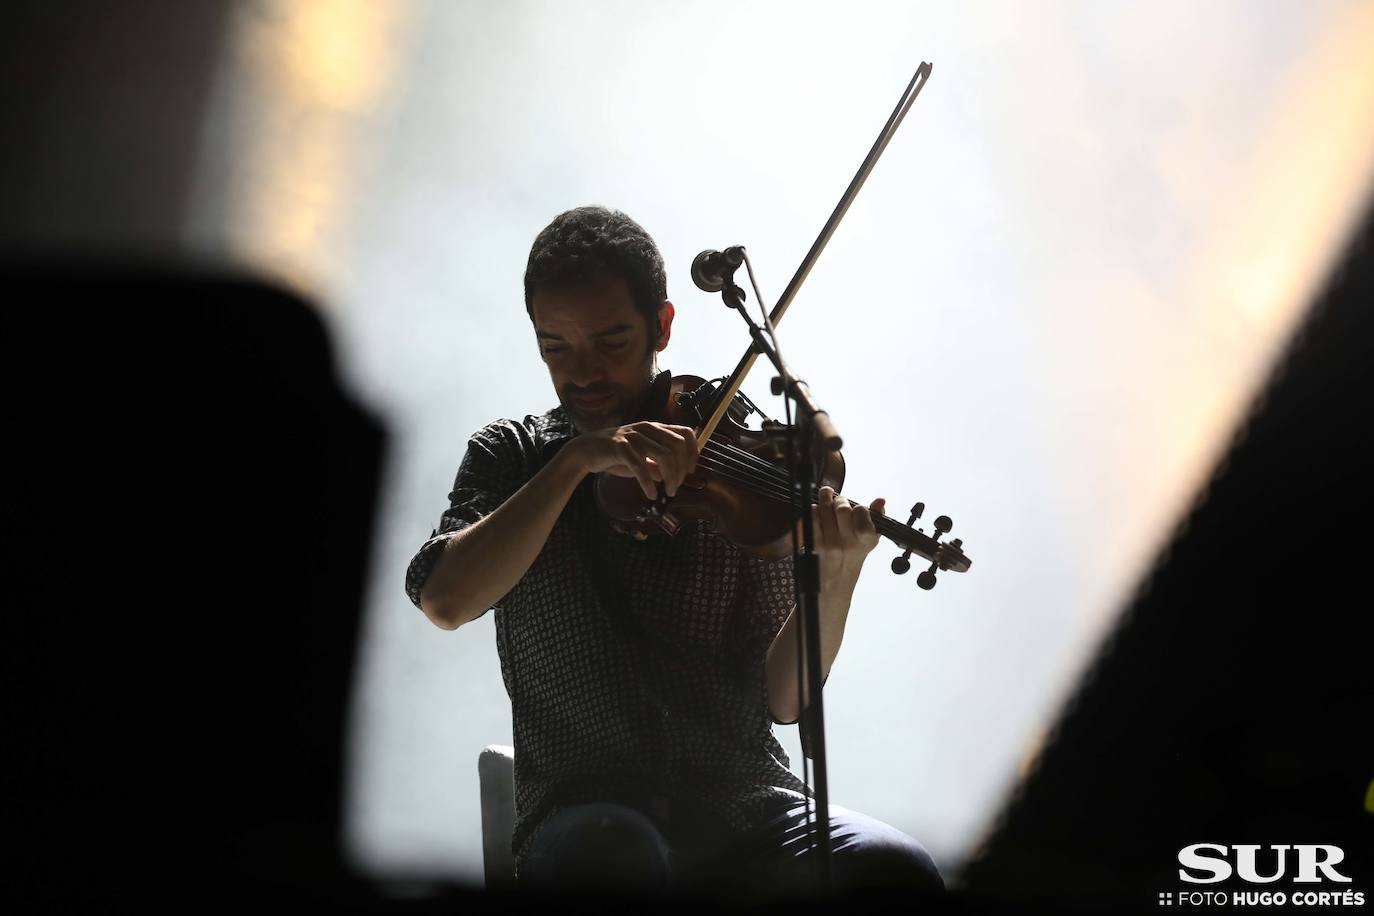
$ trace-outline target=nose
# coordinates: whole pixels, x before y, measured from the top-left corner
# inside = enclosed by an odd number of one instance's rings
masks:
[[[568,382],[577,389],[589,389],[605,379],[604,367],[594,353],[582,351],[575,351],[568,372]]]

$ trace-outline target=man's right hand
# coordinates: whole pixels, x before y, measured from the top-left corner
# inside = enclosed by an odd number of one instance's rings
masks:
[[[567,447],[575,449],[580,465],[587,473],[608,472],[618,476],[635,477],[648,499],[652,500],[658,497],[656,482],[662,480],[668,496],[674,496],[681,483],[696,467],[698,452],[696,433],[691,427],[646,421],[639,421],[622,426],[585,433],[575,438]]]

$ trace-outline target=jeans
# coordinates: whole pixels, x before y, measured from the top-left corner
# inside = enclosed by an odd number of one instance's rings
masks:
[[[819,893],[815,856],[809,842],[816,825],[806,823],[805,802],[799,801],[778,811],[745,836],[725,838],[710,823],[661,823],[625,803],[600,802],[572,805],[556,813],[536,833],[520,874],[521,887],[544,890],[586,889],[751,896],[805,896]],[[943,878],[928,851],[912,837],[872,817],[830,804],[832,891],[842,895],[860,891],[943,890]]]

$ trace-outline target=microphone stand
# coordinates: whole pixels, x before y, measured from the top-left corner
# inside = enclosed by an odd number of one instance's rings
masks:
[[[794,552],[794,577],[800,626],[800,653],[805,659],[805,691],[808,702],[803,706],[800,690],[798,722],[810,739],[815,772],[816,828],[813,837],[819,891],[828,894],[833,890],[831,865],[832,847],[829,826],[828,781],[824,729],[819,611],[820,603],[820,573],[811,508],[816,502],[816,470],[813,460],[817,441],[837,452],[843,443],[827,414],[816,405],[806,384],[792,375],[765,332],[746,312],[743,290],[733,283],[733,266],[723,275],[722,299],[740,315],[749,327],[756,351],[768,357],[780,374],[772,380],[773,394],[782,394],[796,409],[793,425],[773,424],[768,431],[788,444],[793,503],[802,534]]]
[[[721,291],[725,303],[740,314],[748,324],[754,343],[721,389],[711,416],[698,436],[700,441],[707,439],[723,417],[740,385],[759,353],[768,356],[780,373],[773,380],[773,393],[782,395],[798,408],[794,425],[774,424],[766,427],[788,443],[794,506],[800,523],[801,541],[794,555],[794,578],[798,593],[796,612],[800,612],[800,644],[805,656],[807,705],[799,710],[798,722],[811,740],[814,753],[818,830],[815,834],[819,888],[826,893],[833,891],[822,690],[819,632],[819,561],[815,552],[811,509],[816,497],[815,473],[811,461],[818,438],[827,447],[838,452],[842,442],[827,414],[816,406],[805,384],[793,376],[759,326],[749,317],[744,306],[744,293],[733,281],[733,272],[739,265],[743,249],[701,253],[693,267],[693,279],[704,292]],[[770,330],[774,329],[932,72],[931,63],[921,63],[865,159],[776,305],[766,316]]]

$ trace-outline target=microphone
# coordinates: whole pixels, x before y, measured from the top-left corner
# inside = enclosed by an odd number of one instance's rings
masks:
[[[691,277],[697,287],[706,292],[717,292],[723,289],[728,278],[733,283],[733,273],[743,262],[743,246],[731,246],[723,251],[707,250],[697,255],[691,266]]]

